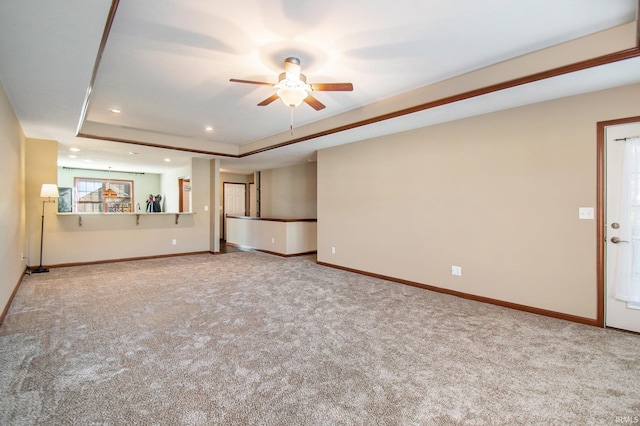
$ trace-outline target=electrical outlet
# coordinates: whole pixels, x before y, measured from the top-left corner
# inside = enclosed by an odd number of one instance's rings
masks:
[[[580,207],[579,210],[579,219],[585,219],[587,220],[594,219],[594,208],[592,207]]]
[[[336,249],[335,247],[331,247],[331,251],[333,255],[334,254],[336,253]]]
[[[461,276],[462,274],[462,269],[460,266],[456,266],[452,265],[451,268],[451,274],[455,276]]]
[[[172,239],[172,245],[176,245],[177,244],[177,240],[176,239]]]

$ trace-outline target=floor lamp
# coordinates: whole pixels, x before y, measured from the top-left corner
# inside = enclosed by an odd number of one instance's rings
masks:
[[[43,244],[44,226],[45,204],[51,202],[55,203],[57,201],[54,199],[59,197],[58,188],[56,184],[43,184],[41,190],[40,197],[48,199],[43,201],[41,225],[40,253],[40,263],[38,267],[31,270],[31,273],[44,273],[49,272],[49,268],[44,268],[42,264],[43,256]],[[53,200],[50,198],[54,198]]]

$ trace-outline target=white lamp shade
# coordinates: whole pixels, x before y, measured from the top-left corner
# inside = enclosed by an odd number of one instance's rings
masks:
[[[285,87],[278,90],[277,94],[283,102],[286,105],[290,107],[296,107],[302,103],[304,99],[308,96],[308,92],[306,90],[299,88],[291,88]]]
[[[55,197],[55,198],[59,197],[59,195],[58,188],[56,184],[43,184],[41,190],[40,197],[46,198],[47,197]]]

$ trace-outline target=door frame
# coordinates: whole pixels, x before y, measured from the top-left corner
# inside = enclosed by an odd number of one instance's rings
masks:
[[[605,224],[606,213],[606,128],[610,126],[640,122],[640,116],[634,116],[620,119],[597,122],[597,203],[596,207],[597,245],[597,312],[596,325],[600,327],[605,327],[605,312],[606,268],[605,260],[606,250],[606,222]]]

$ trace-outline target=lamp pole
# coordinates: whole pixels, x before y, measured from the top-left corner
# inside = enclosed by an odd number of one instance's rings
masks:
[[[31,273],[45,273],[49,272],[49,268],[44,268],[42,264],[43,262],[43,249],[44,227],[45,205],[46,203],[51,202],[55,203],[55,198],[59,197],[58,187],[54,184],[43,184],[41,191],[40,196],[47,199],[43,201],[42,213],[41,220],[41,227],[40,250],[40,263],[38,267],[31,270]],[[51,197],[54,197],[54,200],[51,200]]]
[[[44,221],[45,205],[48,201],[47,200],[43,200],[42,214],[41,219],[41,226],[40,257],[40,261],[39,266],[31,271],[33,273],[44,273],[49,272],[49,268],[44,268],[42,264],[43,262],[43,245],[44,225]]]

